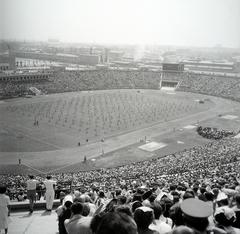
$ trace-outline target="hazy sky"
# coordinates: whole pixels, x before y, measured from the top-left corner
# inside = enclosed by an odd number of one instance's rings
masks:
[[[56,38],[65,42],[115,43],[184,45],[195,46],[214,46],[218,44],[229,47],[240,47],[240,0],[0,0],[0,39],[7,39],[46,40],[49,38]]]

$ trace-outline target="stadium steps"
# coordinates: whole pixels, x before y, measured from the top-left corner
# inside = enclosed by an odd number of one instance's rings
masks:
[[[11,201],[10,204],[10,208],[11,212],[28,211],[29,211],[29,201],[27,200],[19,202],[17,201]],[[46,201],[42,200],[44,201],[37,201],[34,206],[34,210],[45,210],[46,208]],[[60,200],[59,199],[55,199],[53,204],[53,208],[57,208],[60,204]]]

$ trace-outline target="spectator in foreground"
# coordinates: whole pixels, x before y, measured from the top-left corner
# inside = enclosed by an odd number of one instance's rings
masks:
[[[233,209],[226,206],[222,206],[222,207],[217,208],[214,216],[215,220],[216,220],[217,224],[216,226],[224,230],[228,234],[240,234],[240,230],[236,228],[233,227],[234,223],[236,219],[235,213]]]
[[[90,228],[90,224],[92,219],[92,217],[86,217],[82,216],[83,208],[83,204],[80,203],[80,202],[76,202],[72,204],[71,208],[72,216],[70,219],[66,219],[64,223],[66,229],[68,234],[74,234],[78,233],[85,234],[92,234],[92,232]]]
[[[82,216],[86,217],[89,216],[90,212],[90,208],[88,204],[87,203],[83,203],[83,207]]]
[[[240,229],[240,194],[237,194],[235,197],[236,205],[237,206],[233,207],[233,209],[235,213],[236,219],[233,225],[233,227],[238,228]]]
[[[89,207],[90,209],[89,216],[93,216],[96,210],[96,208],[95,203],[94,205],[91,201],[91,198],[87,195],[85,195],[85,202]]]
[[[33,212],[34,204],[36,201],[36,191],[37,185],[39,182],[35,179],[33,175],[29,175],[29,178],[26,183],[27,185],[27,197],[29,200],[29,211],[31,215]]]
[[[68,208],[64,205],[68,203],[66,202],[70,202],[72,205],[73,201],[72,196],[65,196],[67,197],[63,198],[63,200],[60,206],[57,207],[55,211],[57,213],[58,219],[62,213],[65,209],[66,209]]]
[[[136,224],[132,218],[128,215],[126,213],[120,212],[108,212],[110,213],[106,213],[101,216],[95,216],[92,221],[91,226],[91,228],[94,234],[137,234],[137,228]]]
[[[149,229],[150,224],[153,222],[154,218],[154,214],[152,209],[151,208],[142,206],[142,207],[137,208],[134,213],[134,219],[137,225],[138,233],[139,234],[159,234],[159,232]]]
[[[156,202],[155,203],[152,207],[152,208],[154,212],[154,219],[155,217],[154,222],[156,224],[151,224],[150,227],[151,230],[155,230],[162,234],[167,233],[171,231],[171,226],[165,222],[164,223],[161,219],[160,221],[160,217],[162,213],[162,209],[161,205]]]
[[[65,228],[64,222],[65,220],[70,218],[71,216],[71,208],[72,202],[70,201],[66,201],[63,208],[61,213],[58,217],[58,222],[59,234],[67,234],[67,232]]]
[[[20,202],[25,200],[27,197],[24,193],[23,191],[20,191],[17,196],[17,200]]]
[[[215,234],[225,234],[227,233],[223,230],[219,228],[215,227],[211,227],[210,231],[209,229],[208,231],[209,224],[208,217],[212,215],[213,211],[212,207],[207,203],[198,199],[194,198],[188,198],[182,202],[180,206],[183,213],[183,217],[185,225],[190,228],[197,234],[204,234],[208,232]]]
[[[55,190],[56,181],[52,180],[52,178],[49,174],[46,178],[46,180],[44,182],[46,189],[46,209],[47,211],[51,211],[52,210],[54,199],[55,193],[54,189]]]
[[[0,186],[0,233],[2,229],[5,230],[5,234],[9,233],[8,232],[8,217],[10,214],[9,206],[10,204],[10,199],[6,194],[5,196],[6,190],[7,190],[5,186]]]

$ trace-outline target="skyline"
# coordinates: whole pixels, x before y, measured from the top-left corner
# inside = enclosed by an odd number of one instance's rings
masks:
[[[172,45],[176,46],[205,47],[213,47],[217,45],[234,48],[240,48],[240,1],[236,0],[167,0],[128,0],[116,1],[105,0],[99,1],[95,0],[81,1],[69,0],[53,0],[49,1],[25,0],[20,1],[14,0],[0,0],[0,39],[9,40],[46,41],[50,38],[58,38],[61,42],[72,43],[109,44]]]

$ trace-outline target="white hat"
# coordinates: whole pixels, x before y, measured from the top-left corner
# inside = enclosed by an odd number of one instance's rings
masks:
[[[228,198],[226,194],[223,192],[219,192],[219,193],[216,200],[219,201],[224,200]]]
[[[234,210],[226,206],[222,206],[224,207],[218,207],[215,212],[214,216],[218,215],[216,214],[224,213],[225,217],[229,220],[233,217],[236,218]]]

